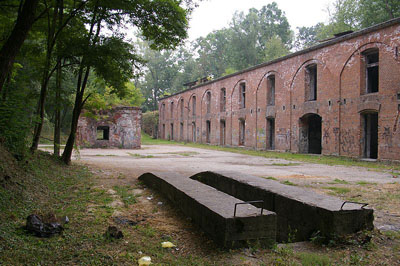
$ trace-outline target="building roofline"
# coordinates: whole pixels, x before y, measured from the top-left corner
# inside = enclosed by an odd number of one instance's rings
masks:
[[[395,25],[400,23],[400,17],[388,20],[388,21],[365,28],[361,30],[338,37],[330,39],[322,43],[290,54],[276,59],[253,66],[231,74],[224,76],[218,78],[192,87],[159,99],[159,101],[172,97],[185,92],[199,88],[231,77],[251,71],[257,69],[286,60],[293,57],[304,54],[344,41],[372,32]]]

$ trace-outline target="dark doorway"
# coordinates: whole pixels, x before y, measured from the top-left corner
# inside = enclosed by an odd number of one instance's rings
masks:
[[[162,139],[165,139],[165,124],[162,125],[162,130],[161,135],[162,133]]]
[[[239,146],[244,146],[245,144],[245,120],[240,119],[239,122]]]
[[[170,130],[170,139],[173,140],[174,140],[174,125],[175,124],[171,123],[170,128],[171,132]]]
[[[206,123],[206,143],[210,143],[211,128],[211,124],[209,120],[207,120]]]
[[[97,140],[109,140],[109,126],[98,126],[97,129]]]
[[[274,150],[275,148],[275,119],[273,118],[267,118],[267,133],[266,148],[269,150]]]
[[[184,125],[182,121],[180,124],[180,140],[183,140],[184,136],[183,133],[184,129]]]
[[[221,120],[220,123],[220,144],[221,146],[225,146],[226,127],[226,123],[225,120]]]
[[[192,142],[196,142],[196,125],[194,121],[192,124]]]
[[[320,116],[316,114],[308,114],[303,116],[300,120],[300,127],[299,146],[299,150],[301,153],[320,154],[322,149],[321,144],[321,139],[322,133],[321,135],[322,120]]]
[[[363,157],[368,158],[376,159],[378,156],[378,113],[368,113],[366,114],[362,114],[363,132],[363,141],[364,145],[363,150]]]

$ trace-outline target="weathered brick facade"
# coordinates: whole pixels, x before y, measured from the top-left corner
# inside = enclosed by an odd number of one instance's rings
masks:
[[[82,114],[79,119],[78,123],[77,138],[77,145],[85,147],[100,148],[111,147],[131,149],[141,148],[141,117],[142,119],[141,109],[137,107],[115,107],[114,109],[101,111],[96,115],[96,119]]]
[[[320,153],[328,155],[335,155],[396,160],[400,160],[400,54],[400,19],[398,18],[360,31],[344,35],[310,48],[191,88],[160,100],[159,106],[160,116],[160,138],[208,143],[215,145],[240,146],[259,149],[271,149],[304,153]]]

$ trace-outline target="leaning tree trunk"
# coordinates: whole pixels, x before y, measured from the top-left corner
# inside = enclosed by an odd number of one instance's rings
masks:
[[[35,12],[38,6],[39,0],[26,0],[23,6],[21,11],[18,15],[15,25],[10,35],[0,51],[0,93],[7,78],[7,76],[12,68],[15,58],[18,53],[28,34],[29,30],[30,30],[35,19]]]

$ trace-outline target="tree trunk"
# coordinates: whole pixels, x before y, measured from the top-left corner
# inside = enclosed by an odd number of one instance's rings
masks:
[[[56,86],[55,107],[55,112],[54,137],[54,155],[58,157],[60,156],[61,133],[61,110],[60,112],[61,106],[61,58],[58,58],[57,66],[56,81]]]
[[[38,147],[43,126],[44,121],[45,109],[45,103],[47,92],[48,82],[50,78],[50,71],[52,55],[55,42],[54,41],[55,36],[56,22],[58,15],[58,8],[55,7],[54,10],[52,20],[48,22],[49,26],[47,40],[46,59],[44,68],[43,73],[40,95],[37,108],[37,114],[39,115],[39,119],[36,124],[34,130],[34,134],[31,149],[30,147],[31,152],[35,152]]]
[[[0,92],[2,91],[4,83],[5,83],[7,76],[11,70],[16,56],[17,55],[29,32],[35,19],[35,14],[39,1],[40,0],[25,0],[24,4],[21,11],[18,15],[15,25],[10,35],[0,51]]]
[[[61,93],[62,87],[61,89],[62,73],[61,64],[62,58],[58,52],[57,60],[56,84],[55,106],[55,110],[54,117],[55,115],[54,134],[54,155],[58,157],[60,156],[61,133]],[[57,0],[58,8],[58,29],[61,29],[63,21],[63,0]],[[60,41],[57,41],[57,49],[58,51],[61,44]]]

